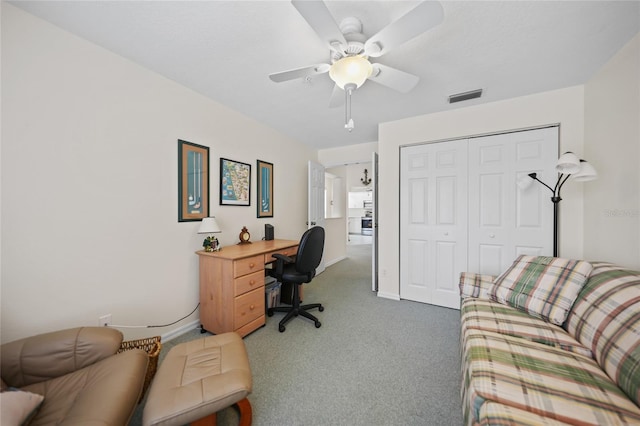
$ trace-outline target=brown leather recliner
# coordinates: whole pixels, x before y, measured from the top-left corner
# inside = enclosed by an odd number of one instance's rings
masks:
[[[135,409],[142,390],[149,358],[145,351],[137,349],[117,354],[123,338],[121,331],[105,327],[81,327],[38,335],[4,344],[0,348],[0,374],[5,385],[44,396],[44,400],[29,424],[34,425],[54,424],[77,425],[93,424],[122,426],[128,423]]]

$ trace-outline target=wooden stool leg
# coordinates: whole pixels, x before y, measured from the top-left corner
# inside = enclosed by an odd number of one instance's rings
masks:
[[[235,404],[236,407],[240,414],[239,426],[251,426],[252,422],[252,408],[250,403],[248,399],[244,397],[244,399]]]
[[[239,426],[251,426],[252,422],[252,408],[250,403],[248,399],[244,397],[244,399],[236,403],[235,406],[240,415]],[[216,426],[216,422],[217,418],[216,413],[214,413],[208,416],[191,423],[191,426]]]

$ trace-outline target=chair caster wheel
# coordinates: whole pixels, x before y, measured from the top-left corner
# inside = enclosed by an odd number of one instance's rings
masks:
[[[279,325],[279,332],[284,332],[285,330],[285,326],[281,325]]]
[[[268,308],[267,311],[267,315],[268,317],[272,317],[274,314],[274,312],[272,308]]]
[[[316,328],[320,328],[321,327],[321,323],[319,322],[315,322],[315,326]]]
[[[323,306],[319,306],[318,311],[319,309],[319,313],[320,312],[324,311],[324,307]]]

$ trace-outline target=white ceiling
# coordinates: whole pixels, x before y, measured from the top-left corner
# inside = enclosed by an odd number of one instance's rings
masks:
[[[317,149],[377,141],[378,123],[566,87],[583,84],[640,30],[640,1],[443,1],[444,19],[442,24],[395,49],[375,61],[418,75],[421,81],[409,94],[401,94],[369,80],[355,92],[352,106],[355,129],[351,134],[344,129],[344,107],[328,108],[333,84],[326,73],[307,80],[274,83],[267,77],[271,73],[329,61],[329,51],[289,1],[268,1],[19,1],[12,4],[169,78]],[[345,17],[354,16],[362,20],[365,35],[370,36],[414,7],[417,1],[327,1],[328,8],[338,23]],[[451,105],[446,101],[449,95],[479,88],[485,90],[482,98]]]

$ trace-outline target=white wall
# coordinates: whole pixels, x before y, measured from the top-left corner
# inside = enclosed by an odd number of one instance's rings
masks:
[[[372,153],[378,151],[378,142],[373,142],[371,143],[355,144],[341,147],[318,150],[318,161],[327,168],[332,167],[357,163],[370,162],[372,157]]]
[[[401,145],[430,142],[539,126],[560,123],[560,148],[562,152],[570,150],[582,156],[584,122],[583,117],[584,104],[583,87],[579,86],[497,102],[415,117],[388,123],[382,123],[379,127],[379,219],[378,223],[379,241],[379,296],[395,299],[399,298],[399,150]],[[583,227],[582,186],[587,184],[568,183],[563,188],[560,218],[560,254],[564,257],[583,258]],[[549,201],[550,210],[553,204]]]
[[[210,147],[211,214],[216,216],[224,232],[219,236],[223,246],[236,243],[241,226],[247,226],[255,241],[263,236],[264,223],[274,224],[276,238],[298,239],[306,227],[307,176],[307,160],[316,160],[316,153],[306,146],[198,94],[3,2],[2,7],[2,96],[1,329],[3,342],[42,332],[81,325],[97,325],[98,317],[111,312],[114,324],[167,324],[189,313],[198,303],[198,263],[195,251],[201,249],[202,237],[196,234],[199,222],[177,223],[177,139],[181,139]],[[219,206],[219,157],[252,164],[251,207]],[[274,218],[256,219],[256,158],[274,163]],[[125,338],[136,338],[168,333],[199,318],[197,313],[173,327],[125,331]],[[286,162],[276,153],[287,152]]]
[[[613,261],[624,266],[640,270],[640,35],[637,35],[606,64],[585,86],[585,158],[595,166],[599,173],[598,180],[585,187],[585,257],[589,259]]]

